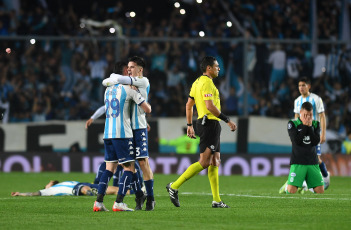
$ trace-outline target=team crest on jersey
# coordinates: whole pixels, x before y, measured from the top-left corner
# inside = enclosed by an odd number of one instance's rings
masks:
[[[214,95],[210,94],[204,94],[204,97],[212,97]]]

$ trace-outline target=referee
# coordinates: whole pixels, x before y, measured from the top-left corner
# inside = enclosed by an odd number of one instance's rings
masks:
[[[178,189],[182,184],[204,169],[208,168],[208,176],[210,183],[213,196],[212,208],[229,208],[229,206],[222,202],[219,193],[219,185],[218,168],[220,164],[220,139],[221,127],[218,121],[223,120],[230,127],[231,131],[235,131],[237,127],[235,123],[222,113],[220,111],[220,97],[218,89],[215,86],[212,79],[218,77],[219,71],[220,70],[218,62],[214,57],[207,56],[202,59],[200,64],[200,68],[203,74],[193,83],[186,106],[187,132],[187,136],[196,139],[192,121],[193,115],[193,106],[196,105],[198,115],[198,119],[196,123],[198,135],[200,136],[200,157],[199,161],[189,166],[185,172],[174,182],[167,185],[167,190],[170,196],[171,201],[176,207],[180,206],[178,195]]]

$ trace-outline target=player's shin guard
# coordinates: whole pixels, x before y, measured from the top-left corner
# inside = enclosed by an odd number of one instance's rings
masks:
[[[99,202],[103,202],[103,198],[106,192],[106,191],[109,181],[111,178],[113,174],[111,171],[105,170],[100,179],[99,186],[98,185],[98,190],[97,201]]]
[[[140,181],[138,179],[137,173],[133,173],[131,185],[131,189],[133,189],[136,194],[137,197],[139,197],[143,195],[143,193],[141,189]]]
[[[199,162],[196,162],[188,167],[186,171],[173,183],[172,182],[171,188],[173,189],[177,189],[186,181],[190,179],[195,175],[196,175],[201,171],[204,169]]]
[[[121,176],[123,172],[123,167],[120,165],[118,165],[115,173],[113,177],[113,186],[114,186],[118,187],[119,185],[119,181]]]
[[[116,201],[117,203],[121,203],[122,202],[124,197],[129,189],[130,189],[130,185],[132,180],[133,174],[131,171],[124,171],[124,172],[120,180],[119,187],[118,195]]]
[[[153,188],[154,180],[152,179],[150,180],[144,181],[146,189],[147,195],[149,197],[154,197]]]
[[[101,164],[100,165],[98,171],[94,180],[94,184],[99,184],[100,180],[100,179],[102,175],[106,169],[106,163],[104,162]]]
[[[218,171],[218,167],[213,165],[210,165],[208,168],[208,177],[210,182],[212,194],[213,196],[213,201],[220,202],[221,200],[219,194],[219,180]]]
[[[323,161],[320,165],[319,163],[319,167],[321,172],[323,176],[323,177],[327,177],[328,175],[328,173],[324,162]]]

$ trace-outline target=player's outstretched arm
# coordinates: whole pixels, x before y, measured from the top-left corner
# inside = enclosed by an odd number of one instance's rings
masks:
[[[41,195],[39,191],[31,193],[29,193],[12,192],[11,191],[11,196],[39,196]]]
[[[96,119],[105,113],[105,106],[101,106],[100,108],[96,110],[94,114],[92,115],[90,119],[86,121],[86,123],[85,128],[87,129],[94,121]]]
[[[119,83],[118,78],[119,76],[123,76],[121,75],[112,73],[109,78],[107,78],[103,80],[102,85],[106,87],[114,85]]]
[[[116,84],[131,85],[135,86],[139,88],[147,88],[149,84],[149,82],[147,78],[143,77],[135,77],[125,76],[112,73],[109,78],[105,79],[102,84],[107,87],[108,86],[114,85]]]
[[[93,122],[95,120],[91,118],[87,120],[85,126],[86,130]]]

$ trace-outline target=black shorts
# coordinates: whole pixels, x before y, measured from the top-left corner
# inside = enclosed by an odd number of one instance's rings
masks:
[[[197,134],[200,138],[200,142],[199,146],[200,150],[200,153],[202,153],[206,150],[207,146],[212,152],[212,153],[216,152],[220,152],[220,139],[221,127],[219,121],[213,120],[207,120],[205,124],[206,125],[202,125],[202,119],[198,119],[196,124],[197,130]]]

